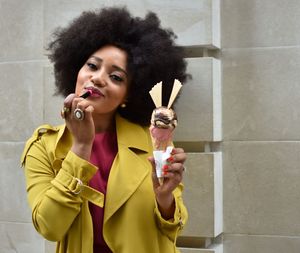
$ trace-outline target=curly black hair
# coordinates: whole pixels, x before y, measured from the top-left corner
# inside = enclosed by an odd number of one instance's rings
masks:
[[[133,17],[129,12],[126,7],[110,7],[92,11],[85,11],[79,17],[75,19],[65,28],[58,28],[53,34],[53,40],[49,43],[48,48],[49,52],[48,57],[54,65],[54,72],[56,89],[56,93],[65,96],[75,91],[77,76],[78,72],[92,54],[100,48],[106,45],[113,45],[128,52],[127,67],[131,80],[125,109],[120,107],[117,109],[121,115],[131,121],[144,125],[149,125],[151,114],[155,106],[149,94],[149,90],[157,83],[162,81],[163,85],[163,106],[167,103],[172,87],[175,78],[183,83],[187,78],[185,61],[182,48],[175,45],[174,41],[176,37],[172,30],[162,28],[159,20],[156,14],[152,12],[148,12],[144,19],[137,17]]]

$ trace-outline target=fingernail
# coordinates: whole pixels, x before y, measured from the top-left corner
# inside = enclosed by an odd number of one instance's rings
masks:
[[[169,166],[168,165],[164,165],[162,169],[163,169],[163,175],[165,175],[169,172],[168,171]]]
[[[174,160],[174,158],[172,156],[168,158],[167,161],[169,162],[173,162]]]

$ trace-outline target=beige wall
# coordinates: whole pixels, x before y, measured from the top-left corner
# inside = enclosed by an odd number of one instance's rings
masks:
[[[258,1],[238,0],[222,0],[222,29],[221,36],[222,40],[223,110],[223,136],[224,140],[222,146],[223,153],[224,183],[224,252],[259,253],[295,253],[300,251],[300,161],[299,157],[300,147],[300,98],[300,18],[300,2],[296,0],[281,1],[281,0]]]
[[[44,48],[54,27],[65,24],[83,10],[116,3],[126,4],[134,14],[143,16],[148,9],[157,12],[161,18],[163,26],[172,27],[178,35],[177,42],[185,48],[190,71],[194,77],[185,87],[178,105],[179,126],[175,138],[176,144],[184,147],[188,153],[187,170],[185,177],[185,198],[190,214],[190,221],[178,241],[183,253],[279,253],[284,252],[295,253],[300,251],[300,206],[299,133],[297,129],[300,124],[299,103],[300,60],[299,56],[300,32],[300,2],[296,0],[281,1],[277,0],[262,1],[234,0],[151,0],[121,0],[117,1],[99,0],[0,0],[0,94],[2,98],[0,102],[0,217],[0,253],[14,252],[29,253],[53,252],[54,246],[35,232],[26,199],[23,172],[19,165],[19,159],[25,141],[36,127],[43,123],[62,124],[59,114],[62,98],[53,97],[53,83],[52,68],[45,56]]]

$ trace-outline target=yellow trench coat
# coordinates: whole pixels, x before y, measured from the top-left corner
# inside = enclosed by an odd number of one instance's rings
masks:
[[[92,221],[88,205],[88,200],[103,208],[104,198],[103,194],[89,187],[88,183],[97,170],[95,166],[77,156],[69,150],[72,144],[72,137],[65,125],[57,127],[43,125],[36,130],[31,138],[27,142],[21,160],[25,172],[29,204],[32,209],[32,219],[36,230],[48,240],[57,241],[57,253],[93,253],[93,232]],[[152,156],[152,144],[148,129],[132,123],[117,115],[116,120],[116,127],[118,143],[118,153],[113,163],[109,177],[105,199],[103,234],[106,242],[114,253],[170,253],[179,252],[175,245],[178,234],[187,220],[187,211],[183,203],[181,194],[183,188],[181,184],[173,191],[176,204],[174,219],[165,221],[161,216],[156,203],[151,178],[152,168],[146,157]]]

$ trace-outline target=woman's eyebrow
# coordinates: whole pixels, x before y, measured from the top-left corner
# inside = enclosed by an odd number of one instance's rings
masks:
[[[92,56],[89,58],[92,58],[99,62],[100,62],[104,61],[100,58],[96,56]]]
[[[118,66],[114,64],[113,63],[112,67],[117,70],[123,72],[127,77],[128,75],[128,74],[126,70],[121,67]],[[89,58],[92,58],[99,62],[103,62],[104,61],[100,58],[96,56],[92,56]]]
[[[123,72],[126,76],[128,76],[127,72],[125,72],[127,71],[122,68],[116,65],[112,65],[112,67],[119,71]]]

